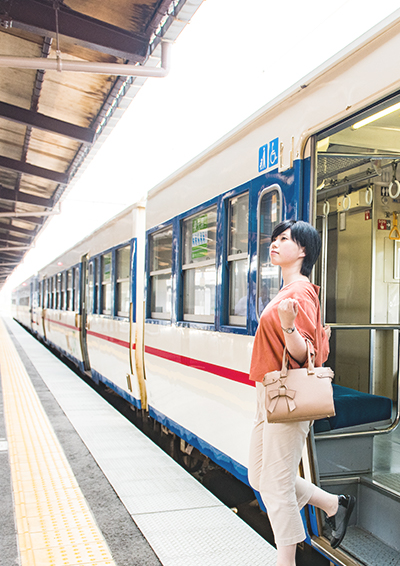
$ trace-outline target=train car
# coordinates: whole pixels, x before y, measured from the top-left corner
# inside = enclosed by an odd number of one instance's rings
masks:
[[[400,170],[400,18],[400,10],[265,107],[147,194],[146,216],[141,205],[119,215],[38,274],[39,301],[45,339],[72,358],[97,380],[101,380],[179,438],[189,466],[204,454],[246,483],[248,446],[255,405],[255,388],[248,378],[253,341],[262,310],[281,287],[280,272],[268,261],[272,228],[283,219],[299,218],[312,222],[321,233],[324,248],[312,278],[321,286],[321,303],[324,322],[332,327],[331,352],[327,364],[335,370],[335,417],[316,422],[304,453],[301,473],[335,493],[348,492],[357,496],[357,511],[341,548],[330,549],[322,515],[312,507],[305,510],[307,542],[337,565],[395,564],[399,554],[398,525],[400,521],[399,391],[400,287]],[[68,271],[79,273],[79,288],[68,298]],[[15,317],[29,327],[25,312],[16,311]],[[77,297],[74,309],[67,310],[71,296]]]
[[[12,308],[13,316],[22,324],[28,328],[35,333],[37,311],[35,307],[37,306],[37,297],[35,292],[37,285],[37,277],[32,276],[14,291],[12,297]]]
[[[97,382],[101,381],[109,385],[137,408],[146,407],[146,393],[144,385],[142,346],[143,338],[143,300],[137,302],[137,297],[144,297],[144,204],[138,203],[123,212],[39,271],[37,275],[14,291],[12,300],[13,314],[16,319],[75,364]]]

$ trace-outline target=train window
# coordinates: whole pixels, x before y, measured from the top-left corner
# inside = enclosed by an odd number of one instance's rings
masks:
[[[100,312],[98,302],[100,294],[100,285],[99,266],[100,258],[95,258],[94,261],[94,285],[93,312],[96,313]]]
[[[171,291],[172,283],[172,226],[157,232],[150,236],[150,277],[151,299],[151,317],[161,319],[171,319],[171,305],[172,295]]]
[[[271,242],[271,236],[275,227],[281,220],[281,191],[278,185],[273,185],[261,193],[258,206],[258,230],[257,234],[258,240],[258,251],[257,255],[258,259],[257,280],[257,313],[259,317],[265,307],[278,292],[280,287],[280,268],[271,264],[269,254]]]
[[[65,308],[70,311],[73,310],[73,269],[71,269],[66,272],[66,303]]]
[[[116,271],[117,269],[116,278],[116,295],[117,315],[123,317],[129,317],[129,312],[130,294],[129,290],[130,262],[130,245],[116,250]]]
[[[46,280],[43,279],[40,284],[41,286],[41,302],[40,306],[43,308],[47,307],[46,306],[47,295]]]
[[[248,241],[249,197],[248,192],[231,200],[229,204],[229,231],[228,256],[229,282],[229,323],[233,325],[246,326],[247,316],[248,286]]]
[[[79,299],[80,295],[79,291],[80,287],[80,273],[79,268],[75,268],[74,271],[74,310],[79,312]]]
[[[111,292],[112,288],[111,281],[111,277],[112,253],[106,253],[101,258],[101,314],[111,315]]]
[[[89,262],[88,269],[88,275],[87,298],[87,313],[91,315],[94,311],[94,267],[95,263],[94,260]]]
[[[51,284],[49,279],[47,279],[45,280],[46,298],[46,305],[45,303],[46,308],[51,308]]]
[[[56,309],[58,309],[59,292],[58,285],[58,274],[54,276],[53,286],[54,294],[53,308]]]
[[[29,296],[24,296],[26,297],[21,297],[19,301],[19,305],[24,306],[29,306]]]
[[[199,322],[214,322],[215,310],[216,268],[216,232],[217,208],[213,207],[185,220],[183,224],[183,240],[184,244],[183,257],[183,279],[184,293],[183,316],[184,320]]]
[[[60,300],[59,307],[60,309],[65,310],[66,308],[66,304],[65,298],[66,292],[65,288],[66,282],[66,272],[62,272],[64,273],[61,273],[60,290],[60,297],[59,302]]]
[[[61,309],[62,307],[62,274],[58,273],[56,277],[56,303],[55,308],[57,309]]]
[[[52,284],[52,291],[51,308],[53,309],[57,309],[57,276],[55,276],[51,278]]]

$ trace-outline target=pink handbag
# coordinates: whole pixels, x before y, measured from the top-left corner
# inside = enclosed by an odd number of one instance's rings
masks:
[[[332,383],[334,373],[331,368],[324,367],[314,368],[313,357],[310,351],[310,345],[307,340],[308,360],[308,368],[288,369],[288,355],[285,347],[283,354],[282,369],[269,372],[263,377],[263,383],[266,388],[266,394],[265,398],[267,414],[268,423],[281,423],[295,421],[309,421],[334,416],[335,412]]]

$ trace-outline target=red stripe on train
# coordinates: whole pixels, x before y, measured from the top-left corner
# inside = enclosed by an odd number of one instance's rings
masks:
[[[110,342],[129,349],[129,342],[105,335],[88,330],[87,329],[87,334],[106,341]],[[46,321],[68,328],[73,330],[80,331],[80,328],[52,319],[47,318]],[[135,349],[135,344],[133,344],[131,349]]]
[[[65,323],[52,319],[46,317],[44,322],[48,322],[56,324],[76,331],[80,331],[80,328],[75,326],[69,325]]]
[[[176,363],[204,371],[241,383],[255,386],[254,382],[249,380],[249,374],[244,372],[209,363],[201,360],[198,360],[177,354],[148,346],[145,346],[145,352],[147,353]],[[105,335],[89,330],[87,330],[87,334],[94,337],[110,342],[129,349],[129,342],[121,340]],[[80,330],[79,328],[57,321],[50,319],[45,319],[51,322],[75,330]],[[132,349],[135,349],[136,345],[132,344]]]
[[[145,346],[145,352],[152,355],[171,361],[210,373],[238,382],[254,386],[255,383],[249,380],[249,374],[247,373],[202,361],[187,357],[148,346]]]
[[[129,342],[125,341],[105,335],[89,330],[87,330],[87,334],[106,341],[110,342],[129,349]],[[132,343],[132,349],[135,349],[136,345]]]

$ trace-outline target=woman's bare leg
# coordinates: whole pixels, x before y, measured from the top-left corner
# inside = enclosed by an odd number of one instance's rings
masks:
[[[323,510],[329,517],[335,515],[338,510],[339,499],[337,495],[327,492],[316,486],[314,491],[311,497],[307,503]]]
[[[296,552],[297,544],[286,546],[277,546],[277,566],[296,566]]]

